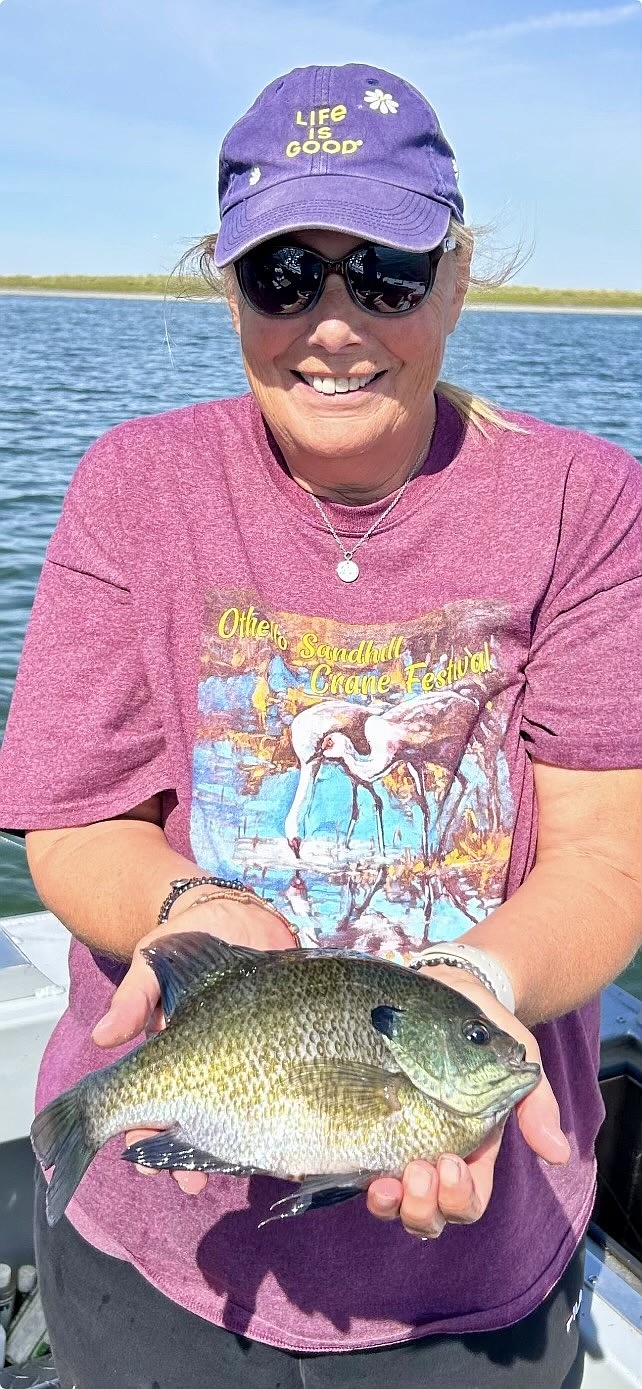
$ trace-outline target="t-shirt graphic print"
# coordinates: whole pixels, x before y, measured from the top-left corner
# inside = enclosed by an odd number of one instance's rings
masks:
[[[509,614],[506,603],[463,600],[403,623],[364,628],[315,616],[270,611],[245,591],[207,594],[193,769],[191,844],[198,864],[209,872],[237,878],[274,903],[300,930],[302,944],[363,950],[403,963],[431,939],[454,939],[502,901],[515,815],[503,745],[509,715],[503,703],[501,632]]]

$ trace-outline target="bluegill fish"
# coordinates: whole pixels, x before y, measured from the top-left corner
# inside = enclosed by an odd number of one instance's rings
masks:
[[[274,1218],[349,1199],[380,1174],[400,1175],[413,1157],[434,1160],[445,1151],[467,1156],[540,1078],[540,1066],[525,1061],[524,1046],[490,1022],[467,998],[439,982],[392,963],[362,955],[310,949],[263,952],[232,946],[199,931],[162,938],[142,952],[157,975],[167,1028],[52,1101],[35,1119],[31,1131],[34,1150],[45,1168],[55,1167],[46,1198],[49,1223],[59,1220],[97,1150],[113,1136],[135,1127],[155,1127],[164,1131],[125,1150],[123,1158],[152,1167],[246,1174],[260,1173],[301,1182],[299,1189],[273,1207]]]

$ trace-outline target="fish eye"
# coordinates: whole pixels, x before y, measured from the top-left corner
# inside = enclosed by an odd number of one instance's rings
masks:
[[[474,1019],[465,1023],[463,1029],[464,1034],[467,1040],[477,1046],[485,1046],[490,1040],[490,1032],[488,1026],[481,1019]]]

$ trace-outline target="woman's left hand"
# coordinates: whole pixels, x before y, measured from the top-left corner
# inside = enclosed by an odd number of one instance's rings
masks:
[[[383,1220],[400,1219],[408,1233],[423,1239],[438,1238],[447,1223],[466,1224],[475,1222],[484,1214],[492,1193],[494,1169],[504,1127],[499,1125],[486,1138],[479,1148],[465,1159],[449,1154],[442,1155],[436,1164],[421,1160],[408,1163],[401,1180],[393,1177],[376,1178],[369,1186],[366,1202],[372,1214]],[[516,1117],[525,1141],[537,1155],[552,1164],[565,1164],[570,1157],[570,1146],[560,1127],[559,1108],[548,1079],[543,1072],[537,1086],[515,1106]],[[437,979],[470,998],[490,1020],[524,1044],[528,1061],[542,1061],[535,1037],[473,976],[447,965],[424,970],[429,977]]]

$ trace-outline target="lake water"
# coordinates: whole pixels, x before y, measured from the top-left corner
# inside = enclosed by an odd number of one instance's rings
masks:
[[[89,443],[111,426],[127,418],[171,409],[187,403],[238,394],[246,388],[237,342],[224,305],[112,299],[0,296],[0,349],[4,387],[0,410],[0,725],[3,729],[28,615],[46,544],[55,524],[72,471]],[[639,316],[555,313],[466,311],[450,345],[443,375],[508,407],[520,409],[564,425],[581,428],[618,443],[641,459],[640,388],[642,377],[642,340]],[[0,841],[0,916],[39,907],[21,848]],[[622,981],[642,997],[642,963],[638,960]]]

